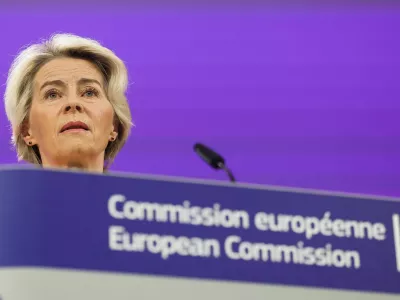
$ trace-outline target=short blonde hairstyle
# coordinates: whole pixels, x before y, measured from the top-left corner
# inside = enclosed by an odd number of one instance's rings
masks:
[[[23,123],[28,120],[33,94],[33,79],[41,67],[52,59],[64,57],[84,59],[89,61],[95,65],[104,77],[106,94],[114,110],[115,120],[118,124],[118,135],[115,141],[108,144],[105,150],[105,163],[104,170],[108,167],[125,143],[131,131],[132,121],[130,109],[125,95],[128,83],[127,70],[124,63],[110,50],[101,45],[98,41],[70,34],[56,34],[40,43],[31,45],[19,53],[13,62],[8,75],[4,99],[6,113],[12,128],[12,143],[16,149],[19,161],[23,160],[36,164],[41,164],[40,154],[37,147],[28,147],[24,141],[21,130]]]

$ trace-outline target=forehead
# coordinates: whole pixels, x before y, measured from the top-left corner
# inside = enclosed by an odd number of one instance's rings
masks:
[[[40,68],[35,77],[34,81],[36,85],[40,85],[46,81],[53,80],[62,80],[71,83],[78,80],[81,78],[95,79],[102,83],[102,75],[94,64],[86,60],[74,58],[57,58],[48,62]]]

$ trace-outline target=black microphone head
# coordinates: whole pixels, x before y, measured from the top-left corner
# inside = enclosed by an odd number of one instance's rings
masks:
[[[208,164],[212,167],[216,169],[221,169],[221,168],[225,163],[225,161],[222,156],[206,146],[200,143],[196,143],[194,146],[194,149],[197,154]]]

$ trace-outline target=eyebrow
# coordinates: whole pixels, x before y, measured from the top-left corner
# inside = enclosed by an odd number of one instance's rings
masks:
[[[78,81],[78,85],[93,83],[95,83],[99,85],[101,87],[102,87],[101,83],[98,80],[94,79],[82,78]]]
[[[40,91],[46,87],[47,86],[52,85],[61,86],[65,87],[67,85],[61,80],[51,80],[53,81],[48,81],[43,84],[40,89]],[[82,79],[78,80],[78,85],[88,84],[91,83],[95,83],[102,87],[101,83],[98,80],[94,79],[84,78],[80,78]]]
[[[48,81],[43,84],[40,89],[40,91],[46,87],[47,86],[51,85],[66,86],[66,85],[63,81],[59,80],[55,80],[51,81]]]

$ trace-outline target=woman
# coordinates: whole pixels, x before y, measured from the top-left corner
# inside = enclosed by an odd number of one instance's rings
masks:
[[[127,86],[127,71],[123,62],[110,50],[102,46],[96,41],[69,34],[58,34],[41,43],[33,45],[22,51],[13,62],[8,76],[5,97],[6,113],[12,128],[12,141],[17,151],[19,159],[48,168],[75,168],[95,172],[104,172],[121,149],[129,136],[132,124],[130,111],[125,94]]]

